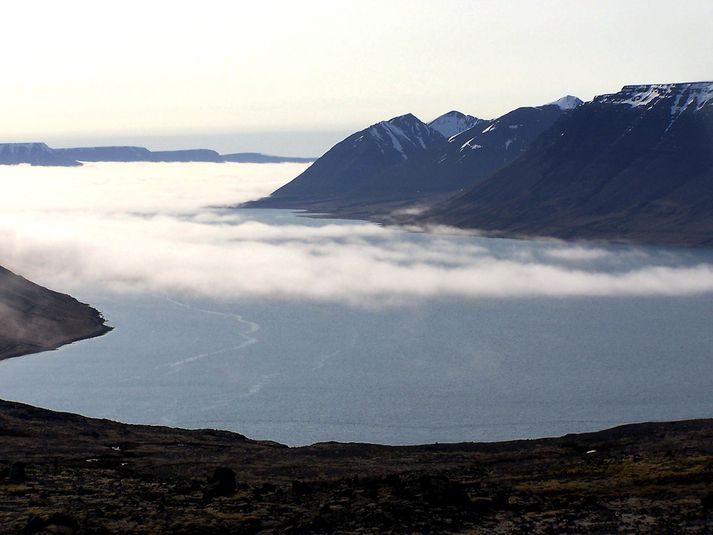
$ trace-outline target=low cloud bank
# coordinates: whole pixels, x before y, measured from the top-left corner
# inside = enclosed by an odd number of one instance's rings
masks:
[[[557,243],[518,242],[458,236],[411,234],[360,222],[336,223],[264,216],[275,212],[222,210],[214,208],[261,197],[297,175],[306,166],[294,164],[260,165],[240,164],[92,164],[76,169],[61,169],[0,166],[0,187],[4,188],[0,208],[0,264],[57,290],[83,293],[109,290],[117,292],[175,292],[221,299],[269,297],[341,301],[356,304],[376,304],[439,296],[485,297],[689,295],[713,291],[711,254],[657,252],[651,249],[590,247]]]

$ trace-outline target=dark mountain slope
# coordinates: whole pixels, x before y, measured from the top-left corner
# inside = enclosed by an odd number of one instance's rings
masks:
[[[521,157],[466,193],[436,207],[428,217],[428,221],[513,234],[633,240],[667,243],[713,243],[713,82],[643,86],[627,86],[619,93],[600,96],[564,116]]]
[[[336,145],[294,180],[272,193],[269,198],[250,204],[252,206],[304,208],[322,204],[338,207],[356,203],[368,203],[417,197],[423,188],[428,189],[431,185],[419,170],[430,162],[434,153],[442,153],[447,143],[443,136],[412,115],[408,114],[375,124],[350,136]]]
[[[512,161],[529,148],[531,143],[542,133],[552,126],[566,110],[555,104],[536,107],[523,107],[512,111],[495,120],[477,126],[450,138],[447,152],[436,161],[430,172],[444,183],[449,185],[451,191],[455,191],[475,185]]]
[[[403,208],[440,201],[483,180],[521,154],[537,136],[552,125],[566,110],[556,104],[537,107],[519,108],[493,121],[483,121],[473,118],[475,126],[448,139],[410,114],[379,123],[350,136],[335,146],[298,177],[266,198],[246,205],[252,207],[291,208],[306,209],[360,217],[384,217]],[[439,126],[454,127],[452,119],[462,125],[469,121],[468,116],[445,117],[456,112],[438,118],[446,121]]]

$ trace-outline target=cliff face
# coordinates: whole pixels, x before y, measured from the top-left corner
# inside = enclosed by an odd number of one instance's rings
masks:
[[[111,329],[98,311],[67,295],[52,291],[31,282],[0,266],[0,360],[28,353],[33,353],[56,348],[67,343],[86,338],[102,335]]]

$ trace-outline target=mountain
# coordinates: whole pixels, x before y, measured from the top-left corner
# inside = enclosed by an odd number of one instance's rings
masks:
[[[616,239],[670,243],[713,244],[713,82],[686,83],[625,86],[621,91],[596,97],[565,114],[519,158],[467,192],[435,207],[426,217],[428,221],[509,234]]]
[[[472,186],[488,177],[494,172],[510,163],[527,150],[535,139],[554,124],[568,109],[558,104],[561,100],[554,103],[536,107],[520,107],[494,120],[480,123],[476,126],[449,138],[447,152],[440,156],[430,171],[433,176],[437,176],[444,185],[449,185],[450,191],[456,191]]]
[[[449,111],[427,124],[433,129],[441,133],[444,137],[449,138],[459,133],[477,126],[489,122],[470,115],[466,115],[458,111]]]
[[[290,207],[334,210],[338,207],[395,201],[417,197],[423,188],[429,188],[429,177],[424,177],[420,170],[431,163],[435,154],[441,154],[447,146],[446,138],[410,113],[390,120],[377,123],[348,137],[333,147],[294,180],[274,192],[266,199],[249,204],[249,206],[270,207]]]
[[[104,146],[102,147],[86,147],[53,149],[56,153],[81,162],[98,162],[102,161],[113,162],[205,162],[278,163],[286,162],[299,163],[310,163],[316,158],[304,158],[275,156],[258,153],[238,153],[221,155],[215,151],[206,149],[197,149],[166,151],[151,151],[143,147],[131,146]]]
[[[157,162],[206,162],[221,163],[224,161],[220,154],[213,150],[205,149],[188,149],[186,150],[160,151],[150,151],[150,161]]]
[[[142,147],[128,146],[103,146],[99,147],[86,147],[53,149],[58,153],[79,161],[89,162],[106,161],[131,162],[134,161],[150,161],[151,153],[148,149]]]
[[[23,354],[53,349],[70,342],[103,334],[110,330],[99,312],[69,296],[49,290],[18,276],[4,268],[0,267],[0,360]]]
[[[78,161],[49,147],[44,143],[0,143],[0,164],[5,165],[12,165],[25,163],[35,166],[77,166],[81,165]]]
[[[224,161],[243,163],[309,163],[313,162],[318,158],[313,158],[295,157],[270,155],[259,153],[245,152],[247,153],[241,153],[225,154],[221,155]]]
[[[216,151],[205,149],[195,149],[168,151],[151,151],[143,147],[125,146],[107,146],[105,147],[87,147],[54,149],[54,151],[65,156],[79,161],[92,162],[103,161],[126,162],[216,162],[224,162],[223,158]]]
[[[389,217],[391,213],[443,200],[487,178],[495,171],[508,164],[528,148],[531,142],[567,111],[554,103],[545,106],[520,108],[491,121],[476,120],[474,126],[447,139],[437,130],[409,114],[375,124],[350,136],[335,146],[298,177],[266,198],[246,205],[252,207],[294,208],[321,211],[354,217]],[[449,112],[437,120],[436,127],[464,125],[468,117],[458,112]]]
[[[577,97],[571,95],[567,95],[559,99],[548,104],[557,106],[564,111],[573,109],[583,104],[583,101]]]

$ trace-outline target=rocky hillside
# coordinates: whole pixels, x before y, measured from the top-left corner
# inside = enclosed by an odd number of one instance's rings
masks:
[[[713,420],[629,425],[595,433],[569,435],[560,438],[485,444],[471,443],[394,447],[363,444],[324,443],[302,448],[288,448],[274,443],[253,441],[233,433],[206,430],[196,431],[120,424],[0,401],[0,533],[128,534],[335,533],[517,533],[526,534],[573,533],[709,533],[713,523]]]

